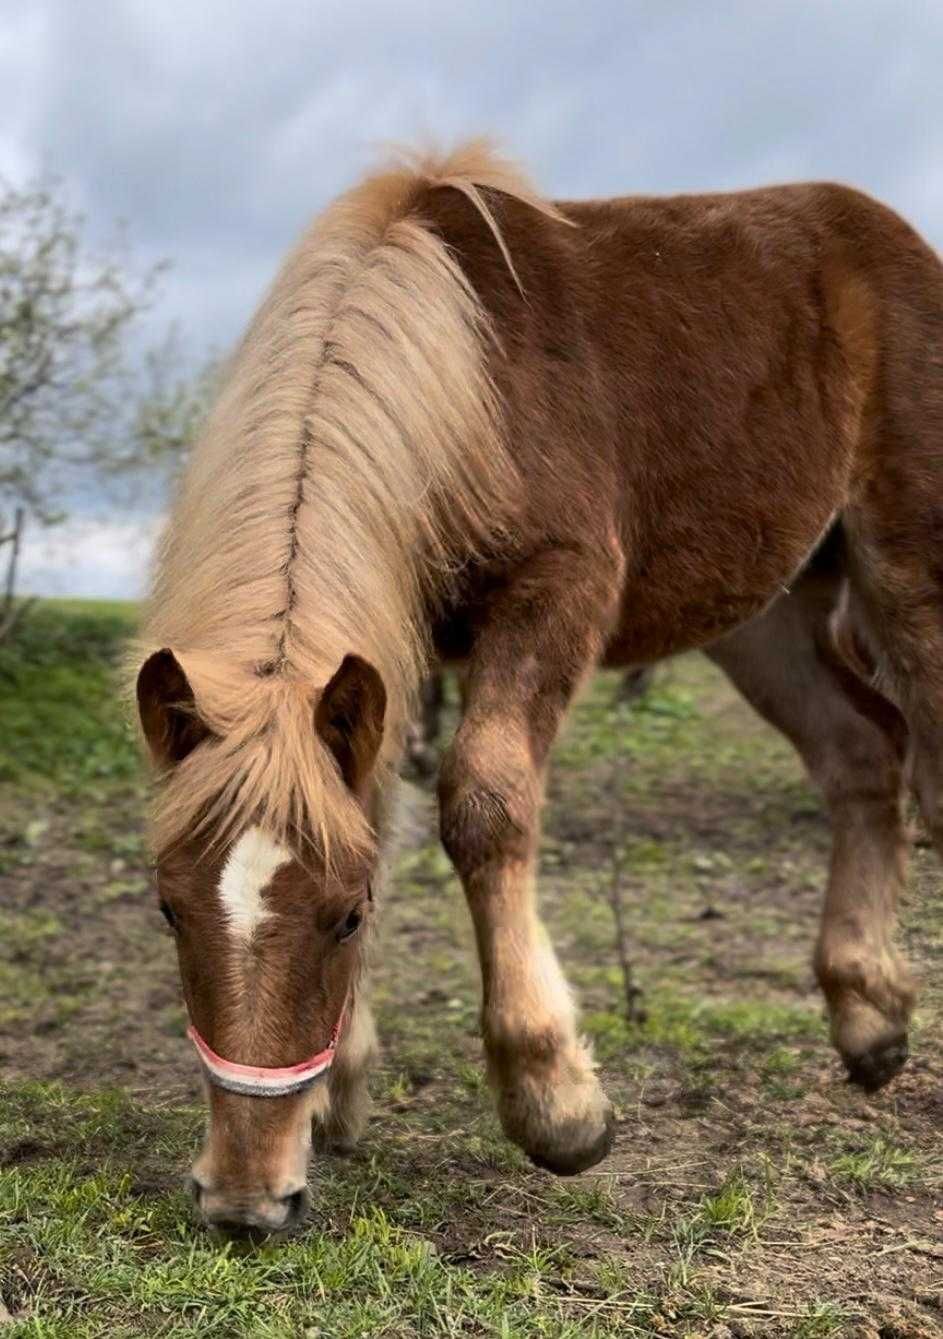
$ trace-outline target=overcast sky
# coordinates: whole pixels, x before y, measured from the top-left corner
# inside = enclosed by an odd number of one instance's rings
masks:
[[[154,338],[175,321],[194,352],[229,345],[242,328],[284,250],[312,214],[374,160],[385,142],[428,140],[449,144],[468,134],[490,133],[526,165],[547,193],[568,196],[736,187],[799,178],[836,178],[865,188],[896,207],[943,249],[943,3],[939,0],[643,0],[462,0],[109,0],[4,0],[0,8],[0,175],[17,183],[49,172],[64,179],[71,202],[85,213],[92,236],[107,239],[122,220],[141,263],[168,257],[174,264],[153,321]],[[27,582],[44,593],[137,594],[153,528],[121,517],[81,525],[28,548]]]

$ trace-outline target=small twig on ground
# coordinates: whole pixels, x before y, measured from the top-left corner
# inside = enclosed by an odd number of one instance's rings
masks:
[[[643,993],[640,987],[635,983],[633,966],[629,952],[622,900],[622,861],[618,849],[613,852],[612,863],[612,872],[609,888],[609,902],[614,921],[616,950],[622,974],[625,1002],[625,1015],[628,1022],[633,1023],[645,1022],[646,1014],[640,1002]]]
[[[620,821],[615,826],[614,840],[611,853],[611,874],[608,892],[608,900],[613,917],[615,933],[615,945],[623,980],[626,1020],[630,1023],[640,1023],[645,1021],[646,1013],[640,1002],[643,993],[640,987],[636,984],[625,923],[622,893],[622,883],[624,856],[621,839],[624,821],[621,797],[623,793],[622,774],[627,756],[622,748],[617,748],[613,763],[613,771],[611,793],[620,805]]]

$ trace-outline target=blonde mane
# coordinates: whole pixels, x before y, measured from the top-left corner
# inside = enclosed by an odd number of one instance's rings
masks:
[[[457,572],[482,545],[503,542],[520,486],[503,438],[501,411],[487,369],[488,320],[456,259],[420,215],[422,194],[432,185],[461,190],[482,214],[511,270],[514,266],[481,188],[500,191],[556,216],[516,170],[478,142],[445,157],[423,157],[365,181],[330,206],[290,254],[233,359],[225,385],[188,464],[158,556],[135,662],[163,647],[171,648],[192,683],[198,713],[215,735],[163,780],[156,806],[153,840],[159,852],[201,823],[232,831],[252,820],[288,842],[299,833],[355,848],[371,840],[366,820],[341,783],[333,760],[313,730],[313,702],[347,653],[356,652],[377,667],[387,688],[388,714],[381,771],[394,759],[425,662],[428,608],[447,594]]]

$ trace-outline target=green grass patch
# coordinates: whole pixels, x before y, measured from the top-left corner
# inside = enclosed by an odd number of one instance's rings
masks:
[[[672,679],[662,678],[644,697],[629,703],[620,700],[618,694],[619,677],[614,674],[601,674],[575,708],[570,722],[554,752],[554,761],[565,767],[579,767],[600,759],[620,757],[635,758],[677,749],[691,732],[689,726],[701,718],[693,694],[688,687]]]
[[[814,1301],[807,1305],[806,1314],[797,1320],[790,1333],[790,1339],[826,1339],[843,1331],[848,1321],[848,1313],[835,1303],[824,1301]]]
[[[856,1150],[844,1153],[831,1160],[829,1170],[834,1179],[848,1184],[862,1192],[878,1189],[900,1189],[913,1184],[922,1173],[919,1157],[913,1152],[895,1145],[879,1134]]]
[[[134,628],[133,604],[52,601],[39,604],[18,627],[11,641],[0,649],[0,719],[3,725],[3,743],[0,752],[0,781],[23,787],[53,783],[60,795],[114,782],[125,783],[139,776],[139,759],[133,733],[120,708],[115,668],[121,649]]]
[[[825,1026],[819,1012],[799,1005],[759,999],[715,1000],[661,986],[644,996],[646,1016],[643,1023],[628,1023],[622,1015],[609,1011],[589,1012],[584,1019],[584,1028],[597,1041],[601,1055],[614,1058],[626,1050],[653,1047],[674,1053],[679,1059],[704,1060],[713,1055],[721,1044],[733,1041],[739,1043],[741,1049],[766,1050],[772,1047],[781,1055],[784,1042],[819,1041],[825,1037]]]
[[[0,956],[9,959],[28,954],[44,941],[54,940],[63,933],[62,923],[58,917],[42,909],[17,911],[0,908]]]
[[[714,1192],[704,1195],[691,1213],[677,1220],[672,1229],[672,1236],[680,1251],[688,1257],[720,1236],[737,1237],[754,1236],[767,1211],[768,1190],[761,1190],[748,1181],[742,1168],[737,1168],[729,1173],[720,1187]]]
[[[505,1238],[498,1269],[483,1273],[452,1263],[434,1242],[392,1217],[409,1209],[378,1164],[364,1164],[343,1189],[325,1183],[312,1226],[296,1239],[250,1249],[221,1244],[194,1226],[187,1197],[171,1173],[183,1148],[194,1137],[193,1119],[137,1108],[119,1095],[76,1098],[59,1088],[29,1085],[6,1092],[0,1146],[8,1160],[41,1130],[82,1152],[57,1155],[54,1141],[43,1158],[6,1166],[0,1174],[0,1275],[8,1308],[28,1311],[30,1317],[3,1330],[12,1339],[133,1334],[284,1337],[313,1334],[349,1339],[366,1335],[496,1334],[601,1339],[611,1333],[607,1326],[568,1317],[557,1287],[569,1269],[565,1247]],[[137,1189],[138,1177],[156,1178],[161,1167],[166,1188]]]

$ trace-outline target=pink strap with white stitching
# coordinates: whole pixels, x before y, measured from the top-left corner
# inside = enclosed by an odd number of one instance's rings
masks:
[[[329,1070],[333,1062],[346,1014],[346,1003],[326,1048],[294,1066],[278,1068],[245,1065],[226,1060],[215,1052],[204,1039],[192,1023],[187,1027],[187,1035],[195,1046],[208,1079],[221,1089],[241,1095],[263,1097],[281,1097],[304,1091]]]

